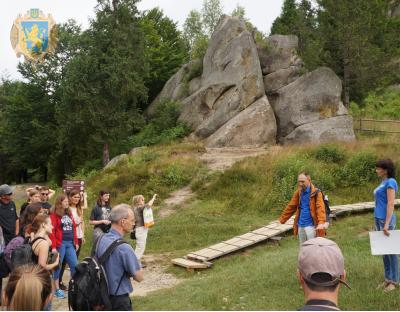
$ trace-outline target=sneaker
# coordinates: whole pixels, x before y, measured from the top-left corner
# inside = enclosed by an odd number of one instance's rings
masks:
[[[67,286],[62,283],[59,283],[59,289],[64,290],[62,291],[67,291],[68,290]]]
[[[390,283],[391,282],[385,281],[381,283],[377,286],[376,290],[377,289],[383,289],[387,287]]]
[[[59,299],[65,299],[65,297],[64,293],[61,289],[57,289],[54,294],[55,297]]]
[[[385,286],[384,292],[387,293],[392,291],[396,289],[396,286],[392,283],[390,283],[386,288]]]

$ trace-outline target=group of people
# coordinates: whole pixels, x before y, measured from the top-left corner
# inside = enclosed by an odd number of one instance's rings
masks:
[[[327,215],[323,195],[321,191],[312,184],[310,174],[301,171],[298,176],[298,188],[295,192],[279,218],[280,223],[284,223],[295,214],[293,229],[293,233],[298,236],[300,247],[298,263],[298,276],[306,298],[306,303],[302,310],[338,310],[338,298],[339,284],[343,283],[347,285],[345,281],[344,260],[340,250],[336,243],[325,238],[327,226]],[[377,161],[375,165],[375,171],[381,182],[373,192],[375,198],[374,221],[376,231],[383,231],[383,235],[390,236],[390,231],[396,229],[396,215],[394,211],[395,196],[398,192],[398,185],[395,179],[395,165],[391,159],[383,159]],[[392,292],[399,284],[398,255],[383,255],[384,273],[384,280],[376,287],[386,292]]]
[[[83,213],[83,195],[79,190],[73,190],[56,198],[54,206],[48,205],[48,200],[55,192],[46,187],[28,190],[28,202],[21,207],[20,217],[17,216],[15,204],[11,199],[12,189],[7,185],[1,185],[0,190],[0,223],[6,245],[18,235],[28,239],[32,247],[33,259],[32,264],[20,266],[12,271],[5,291],[4,302],[10,309],[24,310],[28,307],[32,310],[51,310],[51,297],[64,298],[62,279],[63,272],[67,262],[73,277],[82,245],[85,241],[85,231]],[[302,171],[298,176],[298,188],[278,220],[283,224],[295,213],[293,229],[294,235],[298,236],[300,244],[297,274],[306,299],[302,310],[338,310],[338,296],[340,283],[347,285],[343,256],[338,245],[334,242],[324,237],[328,226],[326,210],[322,191],[312,184],[310,175]],[[111,208],[110,193],[106,191],[100,191],[97,202],[91,213],[89,223],[94,226],[93,237],[93,249],[96,257],[100,258],[113,243],[134,231],[137,242],[135,251],[130,244],[119,244],[104,263],[112,310],[131,310],[133,306],[128,295],[133,291],[130,278],[140,282],[143,278],[143,266],[140,261],[145,250],[148,230],[143,219],[143,211],[153,205],[156,195],[146,204],[143,195],[137,195],[132,198],[132,205],[120,204]],[[396,226],[396,215],[394,211],[394,202],[398,187],[395,177],[395,167],[391,159],[376,161],[375,171],[382,183],[374,190],[375,204],[374,214],[376,230],[388,235]],[[378,287],[387,292],[394,290],[399,283],[398,262],[397,255],[383,255],[384,279]],[[22,292],[29,287],[34,287],[36,296],[33,301]]]
[[[7,283],[6,294],[16,294],[7,296],[4,303],[10,308],[21,310],[26,310],[26,305],[30,302],[20,299],[20,294],[27,277],[37,276],[42,284],[41,291],[42,305],[40,309],[51,310],[51,298],[54,296],[61,299],[65,298],[64,292],[68,287],[62,283],[64,271],[67,263],[72,276],[74,275],[82,245],[85,244],[85,229],[83,211],[86,205],[85,194],[78,190],[71,190],[66,194],[58,195],[53,206],[48,201],[56,193],[47,187],[36,187],[27,189],[27,202],[22,205],[18,217],[16,205],[12,200],[13,189],[6,184],[0,186],[0,226],[3,232],[4,241],[6,246],[16,238],[21,237],[30,244],[32,252],[32,264],[12,268],[9,281],[24,279],[24,283]],[[143,278],[143,266],[140,261],[145,249],[147,237],[147,230],[144,226],[143,219],[143,210],[151,207],[156,199],[156,194],[146,205],[142,195],[133,196],[132,205],[118,205],[111,209],[110,193],[106,191],[100,191],[96,204],[91,213],[89,223],[94,226],[93,235],[94,253],[99,257],[115,239],[120,238],[128,233],[136,232],[136,251],[129,244],[119,245],[104,264],[108,282],[111,301],[114,310],[128,310],[131,305],[129,295],[132,291],[132,287],[129,276],[140,282]],[[35,310],[38,305],[32,305],[29,310]],[[21,300],[22,305],[18,306],[17,300]],[[51,296],[46,292],[49,288]],[[50,289],[47,284],[50,280]],[[47,274],[45,279],[43,271]],[[114,277],[116,282],[114,286]]]

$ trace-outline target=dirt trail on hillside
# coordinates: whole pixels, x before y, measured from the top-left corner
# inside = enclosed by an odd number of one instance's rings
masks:
[[[267,149],[266,147],[260,147],[258,148],[207,148],[205,153],[200,156],[200,159],[207,165],[210,170],[215,171],[223,171],[231,167],[236,162],[249,157],[254,157],[270,153],[273,150],[280,147],[271,147]]]
[[[266,148],[265,147],[253,148],[206,148],[206,152],[199,157],[201,161],[205,163],[208,168],[212,171],[223,171],[230,168],[235,163],[249,157],[254,157],[262,155],[275,153],[281,148],[278,146]],[[164,218],[176,212],[178,206],[181,210],[189,200],[193,198],[195,194],[191,190],[190,185],[172,193],[169,198],[166,199],[162,208],[158,211],[157,216],[160,218]]]

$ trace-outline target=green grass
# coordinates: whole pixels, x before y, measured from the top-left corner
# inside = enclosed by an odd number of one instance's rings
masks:
[[[296,270],[298,250],[298,240],[291,236],[286,236],[279,247],[265,242],[255,247],[215,261],[212,269],[190,274],[182,269],[175,268],[171,270],[186,278],[184,282],[173,288],[156,292],[145,297],[134,297],[134,304],[137,309],[145,310],[294,310],[302,306],[303,296],[295,274]],[[400,310],[399,291],[388,294],[375,290],[376,286],[383,280],[383,266],[381,257],[371,256],[368,236],[367,232],[373,229],[373,214],[355,215],[341,219],[329,229],[328,238],[335,240],[341,248],[345,258],[345,264],[349,283],[353,289],[341,288],[339,304],[342,310]]]
[[[346,204],[373,200],[373,190],[379,182],[374,173],[374,163],[376,159],[391,157],[399,166],[400,162],[400,146],[387,139],[367,139],[355,143],[325,144],[320,146],[286,147],[274,154],[244,160],[222,173],[210,173],[196,156],[204,151],[203,147],[195,144],[172,144],[147,148],[140,153],[119,164],[114,168],[92,173],[87,179],[89,190],[89,207],[93,206],[95,195],[100,188],[109,188],[112,193],[113,205],[122,202],[129,202],[134,194],[143,193],[147,198],[155,192],[161,195],[155,207],[156,223],[149,233],[146,254],[168,253],[170,257],[178,257],[260,227],[277,218],[295,190],[297,174],[301,170],[309,171],[314,182],[328,194],[332,205]],[[185,279],[182,283],[171,289],[156,292],[144,298],[134,298],[134,306],[142,310],[292,310],[301,306],[303,297],[295,276],[298,240],[288,235],[279,246],[264,244],[215,261],[212,269],[193,274],[172,266],[167,271]],[[329,237],[337,241],[343,250],[352,290],[342,289],[340,303],[342,310],[396,310],[400,308],[397,291],[392,294],[385,294],[374,290],[383,277],[383,267],[381,257],[371,257],[367,232],[372,229],[373,221],[372,214],[342,218],[329,229]],[[165,218],[157,218],[158,211],[163,208],[162,200],[168,197],[171,192],[189,184],[197,196],[183,206],[175,207],[176,212]],[[92,227],[86,223],[86,241],[81,254],[81,258],[88,254],[91,247]],[[87,221],[91,209],[84,212]]]

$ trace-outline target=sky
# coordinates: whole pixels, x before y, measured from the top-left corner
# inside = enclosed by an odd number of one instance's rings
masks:
[[[17,65],[19,61],[23,61],[23,57],[18,59],[10,43],[10,32],[13,22],[19,14],[24,14],[31,8],[39,8],[46,16],[49,12],[53,17],[56,23],[62,23],[72,18],[76,20],[84,29],[88,27],[88,22],[89,18],[94,16],[94,8],[97,2],[96,0],[2,0],[2,6],[0,12],[0,77],[7,76],[12,79],[21,79],[21,75],[17,72]],[[247,18],[260,30],[268,34],[271,26],[274,20],[280,13],[283,0],[220,0],[224,13],[230,14],[237,4],[245,8]],[[203,0],[141,0],[138,4],[138,9],[141,11],[157,7],[161,8],[166,16],[177,22],[179,27],[181,28],[190,10],[195,9],[200,11],[202,6]]]

